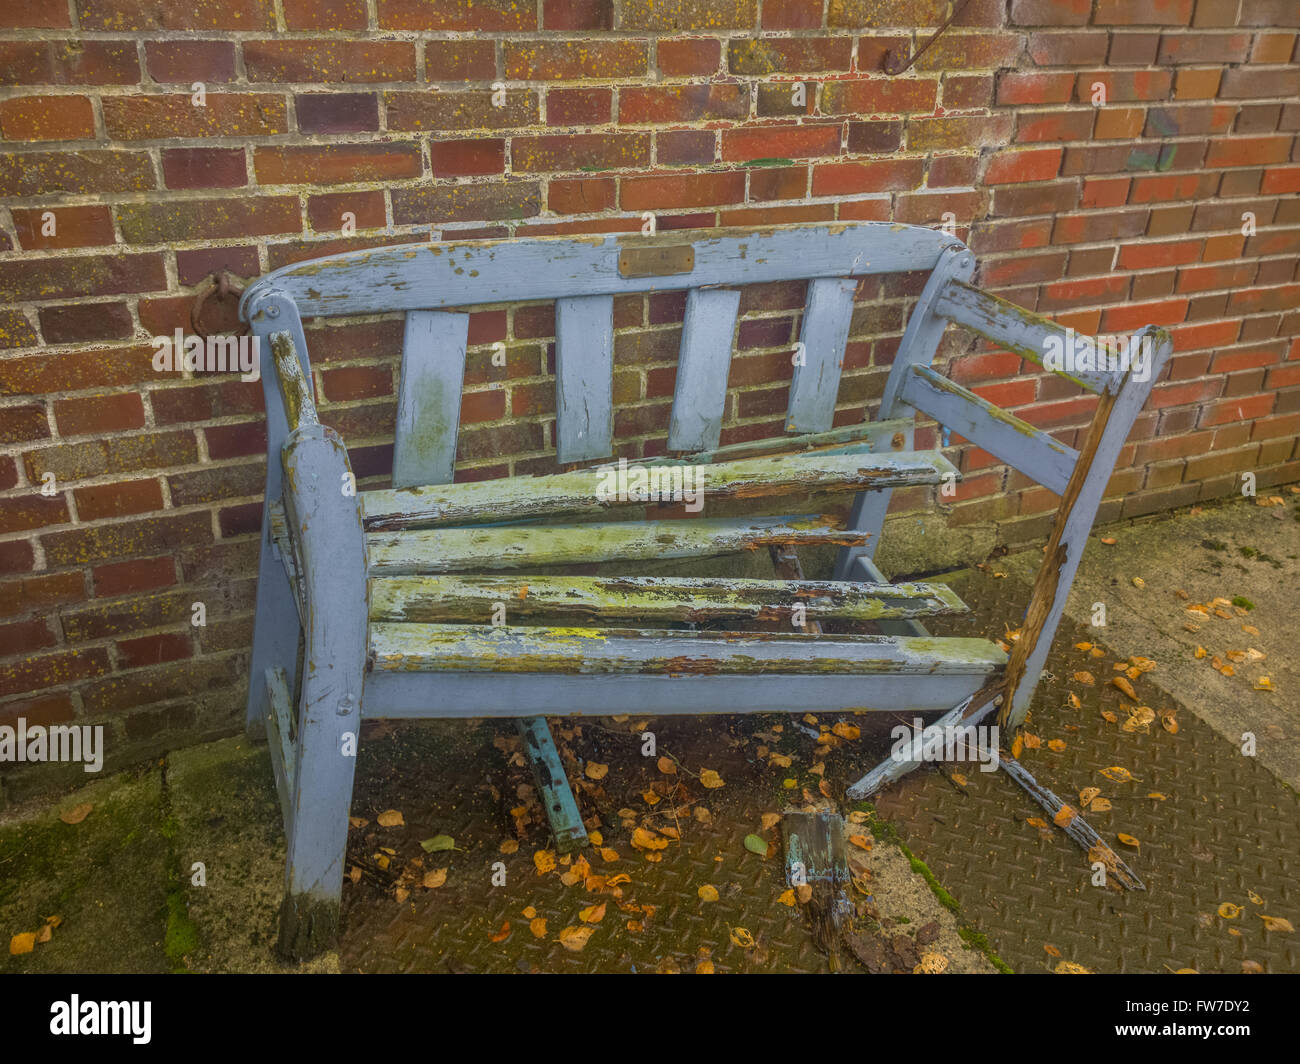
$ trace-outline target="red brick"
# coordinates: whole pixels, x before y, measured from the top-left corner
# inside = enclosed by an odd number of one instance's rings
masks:
[[[0,195],[16,197],[68,193],[100,195],[115,192],[146,191],[154,188],[153,165],[146,152],[85,150],[81,151],[49,151],[0,154]]]
[[[195,82],[212,83],[227,83],[236,79],[234,42],[219,40],[161,40],[145,42],[146,69],[154,81],[165,84],[178,83],[190,86]]]
[[[383,29],[419,31],[480,31],[495,32],[537,29],[537,6],[534,0],[440,0],[435,5],[423,0],[377,0],[378,24]]]
[[[721,55],[721,42],[712,38],[679,38],[659,40],[656,46],[656,59],[660,72],[667,76],[692,76],[715,73],[719,68]]]
[[[1059,149],[1031,149],[1013,152],[1005,152],[995,155],[990,161],[985,174],[985,183],[991,185],[1049,180],[1057,176],[1063,152]]]
[[[1010,142],[1014,120],[1011,114],[997,114],[988,116],[960,116],[933,118],[910,117],[907,126],[908,148],[917,151],[954,150],[972,150],[985,147],[1002,147]]]
[[[1174,93],[1174,100],[1194,99],[1209,99],[1217,96],[1222,72],[1222,68],[1214,67],[1212,68],[1183,68],[1178,70]]]
[[[15,303],[29,300],[67,298],[155,291],[167,288],[161,255],[157,253],[142,254],[104,254],[21,261],[0,261],[0,303]],[[0,368],[0,383],[5,371]]]
[[[798,158],[839,154],[842,126],[835,125],[772,126],[751,126],[739,129],[724,130],[722,134],[722,156],[724,160],[749,161],[766,158]]]
[[[397,142],[271,147],[254,148],[254,165],[259,185],[288,184],[324,184],[390,180],[420,176],[423,170],[418,145]]]
[[[66,28],[71,26],[70,15],[65,6],[48,0],[10,0],[0,11],[0,27],[22,29],[53,28]]]
[[[625,87],[619,93],[619,122],[623,125],[649,123],[661,124],[726,119],[743,119],[749,115],[749,88],[736,84],[703,84],[676,86]]]
[[[168,188],[177,189],[244,187],[247,183],[245,155],[243,148],[178,148],[162,150],[164,182]]]
[[[992,74],[967,75],[957,75],[949,74],[944,76],[942,93],[943,107],[947,110],[966,110],[991,107],[994,93],[994,78]]]
[[[613,0],[544,0],[543,7],[542,28],[550,30],[562,29],[569,30],[582,30],[587,29],[608,30],[613,28]]]
[[[336,231],[341,230],[344,224],[343,214],[352,213],[354,227],[359,230],[384,227],[386,223],[385,198],[381,190],[370,190],[310,196],[308,202],[308,217],[312,228],[318,232]]]
[[[193,656],[192,640],[188,635],[180,633],[160,633],[127,640],[121,640],[116,643],[121,668],[130,669],[188,658]]]
[[[1203,243],[1200,239],[1179,241],[1131,243],[1123,245],[1120,249],[1118,264],[1120,269],[1143,270],[1182,265],[1199,261]]]
[[[817,196],[836,196],[889,191],[910,190],[921,186],[923,178],[923,159],[891,160],[821,164],[814,167],[812,195]]]
[[[259,422],[239,425],[207,426],[203,430],[211,459],[217,460],[264,454],[266,450],[265,424]]]
[[[93,521],[105,518],[129,516],[163,509],[161,488],[158,481],[151,479],[116,483],[76,489],[73,493],[76,500],[79,518],[83,521]]]
[[[603,88],[585,89],[561,89],[551,88],[546,93],[547,126],[601,125],[611,121],[613,95],[611,90]]]
[[[592,178],[590,179],[552,180],[548,185],[548,207],[552,212],[572,214],[591,213],[611,209],[615,202],[615,182],[610,179]]]
[[[1293,98],[1300,94],[1300,68],[1293,67],[1267,70],[1261,70],[1256,67],[1241,67],[1224,71],[1219,93],[1220,98],[1226,99],[1287,97]]]
[[[1297,33],[1280,32],[1276,33],[1257,33],[1249,59],[1253,63],[1286,63],[1291,59],[1296,47]]]
[[[1018,34],[1002,30],[991,33],[962,33],[948,30],[916,60],[913,69],[919,71],[949,71],[1014,66],[1024,46],[1023,38]]]
[[[393,221],[398,225],[413,224],[434,220],[445,222],[467,221],[480,222],[536,216],[540,211],[540,191],[536,182],[515,181],[501,184],[440,186],[392,190]]]
[[[126,304],[117,302],[80,304],[74,306],[44,307],[39,310],[42,336],[48,344],[127,339],[134,333],[134,324]]]
[[[757,0],[623,0],[621,14],[620,28],[627,30],[648,30],[678,32],[695,30],[712,31],[731,29],[749,29],[755,27],[757,19]]]
[[[1205,163],[1206,167],[1234,167],[1257,166],[1289,161],[1293,138],[1288,135],[1218,138],[1212,139]]]
[[[392,372],[389,366],[359,366],[327,370],[322,375],[324,395],[330,402],[351,401],[388,395],[392,394]]]
[[[1106,63],[1110,36],[1107,32],[1066,31],[1062,32],[1036,32],[1029,35],[1027,49],[1035,65],[1042,67],[1081,66],[1094,67]]]
[[[116,209],[119,228],[126,243],[158,243],[209,238],[238,237],[300,232],[301,224],[297,197],[263,195],[255,198],[235,197],[218,200],[190,200],[119,205]]]
[[[1091,14],[1092,0],[1012,0],[1010,18],[1012,24],[1022,26],[1087,26]]]
[[[1078,187],[1076,182],[1067,180],[1046,183],[1015,184],[998,186],[993,189],[992,209],[994,216],[1011,218],[1050,213],[1060,213],[1074,210],[1078,205]]]
[[[1075,78],[1071,73],[1031,73],[1009,72],[1001,75],[997,83],[997,100],[1000,105],[1010,105],[1068,103],[1072,98]]]
[[[903,78],[874,78],[863,80],[829,82],[824,88],[822,96],[822,111],[827,114],[849,113],[865,115],[870,114],[896,114],[912,112],[932,112],[936,105],[938,82],[931,79]]]
[[[790,37],[734,38],[729,41],[727,61],[731,73],[746,76],[763,76],[769,74],[832,71],[849,71],[851,62],[852,50],[852,38],[845,36],[833,37]]]
[[[242,43],[245,65],[249,82],[364,83],[414,81],[416,74],[414,44],[407,42],[351,40],[323,40],[293,39],[289,40],[251,40]]]
[[[823,6],[820,0],[765,0],[762,12],[762,28],[767,29],[817,29],[822,27],[823,19]]]
[[[503,139],[490,138],[482,139],[433,141],[430,145],[432,171],[435,177],[454,177],[504,173],[505,161],[505,143]]]
[[[54,410],[60,436],[109,433],[144,428],[145,420],[141,396],[133,391],[55,401]]]
[[[0,624],[0,654],[6,657],[30,653],[56,644],[56,639],[51,629],[49,620],[43,616],[23,621],[4,624]]]
[[[475,129],[516,128],[535,124],[538,120],[538,98],[534,91],[507,91],[503,105],[499,107],[492,105],[492,91],[440,92],[388,92],[384,95],[389,130],[436,130],[440,132]]]
[[[1112,71],[1108,69],[1081,73],[1077,75],[1076,89],[1077,99],[1081,102],[1088,103],[1092,100],[1095,84],[1099,83],[1105,87],[1105,101],[1107,105],[1126,101],[1163,100],[1168,98],[1174,74],[1167,70]],[[1179,70],[1180,79],[1189,71]]]
[[[1088,139],[1092,134],[1093,123],[1096,117],[1093,109],[1079,109],[1068,111],[1030,111],[1022,110],[1018,113],[1016,139],[1017,143],[1037,143],[1055,141],[1076,141]]]
[[[282,0],[287,28],[291,30],[364,30],[367,25],[366,0]]]
[[[79,0],[78,7],[81,29],[100,31],[129,31],[190,30],[196,31],[273,29],[275,24],[272,0],[194,0],[181,4],[168,0]]]
[[[91,571],[96,597],[110,597],[131,592],[149,591],[172,585],[176,583],[175,562],[169,555],[154,558],[112,563],[96,567]]]
[[[425,42],[425,81],[432,82],[492,81],[496,76],[495,43],[490,40],[457,39],[453,40],[430,40]]]
[[[1160,325],[1168,325],[1181,323],[1186,319],[1188,307],[1188,299],[1171,299],[1156,303],[1134,303],[1119,307],[1109,307],[1103,315],[1103,331],[1130,331],[1139,329],[1149,324]]]
[[[115,240],[111,217],[107,207],[99,206],[53,206],[31,209],[11,208],[16,233],[23,250],[44,250],[114,244]],[[52,221],[54,232],[48,235],[42,233],[42,228],[48,228]],[[52,219],[46,218],[47,214],[52,215]]]
[[[1141,108],[1105,107],[1097,109],[1097,119],[1093,134],[1096,139],[1134,139],[1140,136],[1145,125],[1146,111]]]
[[[93,109],[89,97],[72,95],[15,97],[0,102],[0,131],[7,140],[18,141],[71,140],[93,139],[95,134]]]
[[[1194,0],[1097,0],[1097,6],[1093,21],[1097,25],[1109,25],[1132,26],[1136,25],[1187,26],[1191,22]]]
[[[899,150],[901,146],[903,126],[902,121],[869,121],[863,122],[849,121],[847,146],[850,153],[880,154]]]
[[[101,101],[106,129],[110,137],[119,140],[167,140],[192,137],[242,137],[265,136],[288,132],[286,99],[279,95],[260,93],[207,93],[205,106],[194,107],[187,92],[148,95],[103,97]]]
[[[295,107],[299,132],[306,133],[370,132],[378,130],[378,96],[373,93],[308,93],[295,95]]]
[[[1129,202],[1135,204],[1155,202],[1167,202],[1191,199],[1196,195],[1201,179],[1198,174],[1182,175],[1140,176],[1133,179]]]
[[[710,130],[677,130],[675,131],[660,131],[655,134],[656,156],[659,165],[701,165],[715,162],[717,139],[716,134]]]
[[[745,175],[740,170],[716,173],[677,175],[648,175],[644,177],[625,177],[621,183],[621,208],[634,211],[709,206],[744,202],[745,188]]]
[[[515,136],[512,141],[512,169],[518,173],[557,171],[574,171],[593,166],[608,169],[644,167],[649,163],[649,135],[642,133],[624,133],[612,134],[594,133],[569,135]]]
[[[584,40],[507,41],[504,45],[504,69],[506,79],[524,81],[566,80],[584,78],[631,78],[644,76],[648,71],[648,41],[634,39]]]

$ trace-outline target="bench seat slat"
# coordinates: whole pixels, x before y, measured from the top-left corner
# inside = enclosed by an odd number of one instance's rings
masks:
[[[991,641],[970,638],[922,639],[910,637],[661,631],[657,630],[378,623],[370,627],[372,669],[379,671],[446,670],[465,672],[565,673],[586,674],[611,673],[675,675],[764,674],[990,674],[1006,663],[1006,654]]]
[[[615,507],[644,505],[649,499],[623,495],[633,482],[620,483],[619,467],[605,466],[530,478],[517,478],[366,492],[362,497],[363,516],[368,529],[381,530],[532,519],[546,515],[599,513]],[[812,453],[774,455],[699,466],[705,471],[704,494],[706,500],[752,498],[811,492],[853,491],[941,483],[947,475],[960,479],[957,469],[937,450],[864,455]],[[679,499],[684,481],[676,485]]]
[[[659,521],[451,528],[372,533],[366,536],[370,575],[391,575],[513,569],[631,560],[701,558],[741,552],[773,545],[802,546],[860,546],[868,542],[868,534],[843,530],[821,515],[723,519],[687,519]]]
[[[802,606],[807,622],[831,619],[858,621],[966,612],[966,605],[944,584],[905,583],[896,585],[850,582],[679,577],[567,577],[528,575],[498,577],[441,575],[379,578],[371,581],[371,622],[432,623],[455,622],[489,623],[497,602],[504,602],[510,622],[561,612],[598,620],[618,619],[649,622],[705,622],[719,619],[791,623],[796,606]]]

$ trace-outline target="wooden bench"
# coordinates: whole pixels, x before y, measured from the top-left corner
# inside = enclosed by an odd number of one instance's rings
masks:
[[[953,323],[1034,362],[1076,340],[1065,328],[972,287],[974,256],[955,236],[917,226],[865,223],[680,234],[409,245],[350,253],[279,269],[247,289],[240,311],[260,339],[268,428],[268,465],[247,723],[268,736],[289,846],[279,948],[285,956],[308,957],[336,937],[356,745],[362,718],[517,717],[559,847],[584,845],[587,837],[544,719],[547,714],[685,714],[858,709],[941,712],[941,723],[975,723],[998,707],[1005,728],[1022,722],[1100,499],[1123,442],[1171,346],[1164,330],[1146,329],[1134,340],[1153,355],[1146,368],[1069,366],[1071,379],[1099,397],[1096,415],[1078,451],[943,377],[931,365],[942,334]],[[967,608],[944,584],[890,583],[872,560],[893,488],[952,483],[960,474],[941,452],[912,449],[915,413],[923,412],[1062,497],[1020,640],[1009,654],[985,639],[928,637],[922,618]],[[560,473],[452,484],[470,316],[448,308],[554,299],[556,311],[556,455]],[[405,311],[392,486],[357,492],[343,440],[316,416],[303,318]],[[612,468],[614,297],[654,290],[688,291],[666,456]],[[784,437],[719,446],[742,284],[808,280]],[[930,274],[910,314],[875,421],[835,426],[838,387],[859,276],[903,271]],[[653,465],[662,485],[704,470],[703,514],[648,522],[638,492],[610,490]],[[772,579],[637,575],[648,559],[708,557],[769,547],[776,570]],[[795,547],[830,544],[839,548],[832,580],[805,580]],[[838,523],[789,499],[852,499],[849,519]],[[863,795],[914,765],[890,758],[849,791]],[[615,576],[564,576],[563,565],[615,562]]]

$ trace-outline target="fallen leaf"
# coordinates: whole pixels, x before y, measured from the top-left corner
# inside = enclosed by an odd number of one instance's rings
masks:
[[[746,929],[742,927],[731,928],[729,935],[730,940],[733,944],[746,949],[753,948],[755,944],[752,934]]]
[[[634,848],[642,850],[662,850],[668,846],[668,840],[643,827],[639,827],[634,830],[631,841]]]
[[[1022,732],[1026,748],[1032,750],[1040,748],[1042,744],[1042,739],[1037,735],[1032,733]]]
[[[1094,799],[1089,808],[1089,812],[1098,813],[1111,811],[1112,807],[1110,800],[1104,797],[1099,797]]]
[[[592,780],[598,781],[604,778],[607,774],[609,770],[609,765],[588,761],[585,767],[584,773],[586,777]]]
[[[93,807],[90,803],[82,803],[62,813],[59,818],[64,824],[74,825],[82,822],[91,811]]]
[[[394,810],[386,810],[378,815],[377,822],[381,827],[387,827],[404,826],[404,821],[403,815],[400,811]]]
[[[1253,690],[1269,692],[1275,690],[1272,684],[1269,676],[1260,676],[1253,686]]]
[[[542,917],[537,917],[529,921],[529,930],[536,938],[540,939],[545,937],[547,933],[547,919]]]
[[[12,935],[9,947],[9,955],[19,955],[29,953],[33,951],[36,940],[36,933],[30,932]]]
[[[1112,545],[1116,545],[1118,541],[1116,537],[1101,537],[1100,542],[1108,546]]]
[[[499,851],[503,854],[512,854],[517,852],[519,848],[519,841],[512,839],[506,839],[500,844]]]
[[[1117,838],[1120,843],[1128,847],[1136,849],[1140,849],[1140,841],[1133,836],[1122,833],[1118,833]]]
[[[1080,964],[1074,962],[1064,961],[1060,961],[1054,970],[1056,974],[1094,974],[1091,970]]]
[[[1118,722],[1118,716],[1112,711],[1105,709],[1100,711],[1101,717],[1109,723],[1113,724]]]
[[[1074,680],[1082,684],[1091,686],[1095,684],[1095,678],[1089,671],[1076,671],[1073,675]]]
[[[793,908],[796,904],[795,894],[793,889],[786,889],[777,899],[778,903]]]
[[[1110,683],[1134,701],[1138,701],[1138,696],[1130,681],[1125,676],[1115,676],[1111,678]]]
[[[913,968],[913,974],[942,974],[947,968],[949,963],[947,958],[941,954],[934,952],[928,952],[921,955],[919,963]]]
[[[1100,788],[1094,787],[1087,787],[1079,792],[1079,797],[1082,809],[1087,809],[1089,805],[1101,792]]]
[[[1138,780],[1138,777],[1133,776],[1130,771],[1125,768],[1118,766],[1111,766],[1104,769],[1100,770],[1100,774],[1113,781],[1121,783]]]
[[[543,875],[553,871],[556,867],[556,856],[553,851],[545,850],[539,850],[534,853],[533,860],[538,874]]]
[[[1132,578],[1132,584],[1137,588],[1141,589],[1145,587],[1145,581],[1141,578],[1136,576]]]
[[[1234,919],[1242,913],[1242,907],[1230,902],[1224,902],[1219,905],[1217,909],[1218,915],[1224,919]]]
[[[1026,819],[1026,823],[1033,827],[1040,829],[1046,829],[1048,826],[1046,821],[1040,817],[1031,817]]]
[[[1050,944],[1044,943],[1044,951],[1050,956],[1058,959],[1061,955],[1060,949]]]
[[[1068,692],[1067,701],[1070,707],[1074,709],[1078,709],[1082,708],[1082,704],[1077,695],[1072,692]]]
[[[1179,730],[1179,725],[1174,711],[1169,709],[1163,709],[1160,714],[1160,719],[1162,728],[1171,734],[1178,734]]]
[[[423,875],[422,886],[426,888],[433,889],[439,888],[447,882],[448,868],[442,868],[428,871]]]
[[[602,860],[607,863],[611,863],[619,860],[620,856],[616,850],[608,847],[601,847],[598,852]]]
[[[844,722],[837,722],[831,729],[833,733],[841,738],[848,740],[857,740],[860,736],[860,729],[858,726]]]
[[[700,781],[705,788],[712,789],[720,788],[725,785],[723,780],[717,772],[711,769],[705,769],[701,772]]]
[[[1248,890],[1248,896],[1251,902],[1256,905],[1264,905],[1264,900],[1262,897],[1252,890]]]
[[[677,772],[677,765],[669,758],[665,756],[658,758],[657,763],[658,770],[665,775],[675,775]]]
[[[1252,960],[1242,960],[1241,967],[1242,974],[1264,974],[1265,970],[1261,964]]]
[[[559,941],[564,948],[572,952],[580,952],[585,946],[595,930],[595,926],[587,925],[580,926],[570,925],[561,930],[559,934]]]
[[[409,897],[410,892],[408,888],[400,885],[396,887],[394,892],[395,900],[399,903],[405,902]]]
[[[490,940],[494,943],[504,942],[510,936],[510,923],[506,920],[498,932],[490,936]]]
[[[50,941],[52,937],[53,927],[47,923],[41,927],[36,936],[37,943],[45,943]]]
[[[771,849],[768,842],[759,836],[754,834],[748,834],[744,839],[744,848],[748,851],[756,854],[762,857],[766,857]]]
[[[448,835],[440,835],[421,841],[420,845],[428,853],[453,850],[455,846],[455,841],[453,837]],[[516,852],[518,845],[515,841],[513,849],[506,850],[506,843],[502,843],[502,853]]]
[[[1066,741],[1058,739],[1053,739],[1048,742],[1048,748],[1054,752],[1059,752],[1065,750],[1067,747]]]
[[[860,834],[849,835],[848,841],[856,847],[864,851],[870,851],[873,847],[873,843],[870,838]]]
[[[1161,801],[1167,800],[1167,795],[1160,792],[1149,792],[1147,796],[1149,798]]]
[[[710,884],[703,884],[697,890],[697,895],[701,901],[708,902],[715,902],[719,900],[719,894],[716,888]]]
[[[1264,923],[1266,931],[1294,932],[1294,928],[1290,921],[1285,918],[1266,915],[1266,914],[1257,914]]]
[[[781,814],[777,813],[764,813],[761,817],[762,830],[769,830],[781,821]]]
[[[584,908],[579,913],[579,918],[583,923],[592,924],[599,923],[605,916],[607,903],[602,902],[598,904]]]
[[[1065,828],[1078,816],[1078,812],[1066,803],[1053,817],[1053,821],[1058,827]]]
[[[1013,759],[1019,759],[1024,747],[1024,741],[1022,736],[1017,734],[1013,740],[1011,748],[1011,755]]]

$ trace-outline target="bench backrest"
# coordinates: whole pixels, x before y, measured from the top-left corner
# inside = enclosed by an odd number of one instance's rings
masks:
[[[305,373],[310,374],[302,318],[405,311],[406,319],[396,424],[393,486],[399,488],[452,480],[470,316],[444,308],[548,299],[556,300],[556,451],[561,465],[604,458],[613,454],[613,300],[617,294],[686,289],[688,293],[668,438],[670,452],[709,452],[719,445],[740,292],[728,286],[807,279],[808,288],[784,428],[789,434],[817,434],[831,431],[858,276],[922,270],[930,275],[910,317],[886,386],[879,416],[883,421],[922,411],[1060,495],[1079,457],[1073,449],[937,374],[929,365],[950,322],[968,327],[992,343],[1042,365],[1052,349],[1074,351],[1081,341],[1065,328],[972,287],[974,256],[957,237],[922,227],[870,222],[735,231],[722,230],[695,237],[670,232],[651,237],[540,238],[388,247],[345,254],[283,268],[259,280],[244,295],[240,310],[262,340],[270,447],[274,450],[287,432],[265,336],[285,329],[293,337]],[[1049,367],[1094,392],[1117,393],[1128,372],[1120,363],[1110,368]]]

